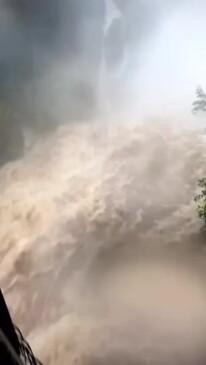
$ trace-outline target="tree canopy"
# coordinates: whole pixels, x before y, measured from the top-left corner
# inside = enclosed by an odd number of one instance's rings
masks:
[[[206,112],[206,94],[201,86],[198,86],[196,90],[196,99],[193,103],[193,113],[195,113],[195,114],[199,112]]]

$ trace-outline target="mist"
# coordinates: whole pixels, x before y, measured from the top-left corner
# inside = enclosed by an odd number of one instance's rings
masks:
[[[137,43],[133,43],[130,52],[128,64],[123,68],[119,74],[115,74],[111,77],[113,84],[109,84],[110,96],[116,95],[116,99],[112,100],[111,105],[114,100],[114,109],[119,110],[118,105],[121,97],[121,106],[120,115],[124,106],[126,114],[130,115],[131,119],[153,119],[158,118],[183,119],[177,123],[198,124],[198,118],[192,119],[191,106],[194,99],[194,91],[199,84],[204,88],[205,70],[205,58],[204,39],[206,30],[204,19],[205,7],[204,3],[200,1],[195,3],[191,1],[187,2],[183,1],[169,3],[154,1],[151,6],[151,12],[150,17],[153,21],[145,22],[145,29],[141,39]],[[108,95],[109,91],[105,93]]]
[[[0,42],[4,51],[0,56],[0,94],[2,102],[2,122],[7,136],[16,135],[4,145],[13,147],[21,131],[28,146],[16,159],[16,152],[7,155],[0,170],[0,253],[1,261],[0,283],[15,322],[27,337],[36,355],[46,364],[110,365],[154,364],[163,365],[205,364],[206,305],[205,234],[194,200],[198,179],[205,176],[206,145],[203,134],[204,118],[192,115],[192,105],[197,85],[206,86],[204,40],[206,33],[204,14],[206,7],[203,1],[120,1],[46,0],[24,1],[1,2]],[[7,151],[0,142],[0,153]]]
[[[183,1],[170,3],[159,0],[149,2],[131,0],[126,4],[120,1],[93,1],[87,6],[79,0],[75,2],[66,0],[56,1],[35,2],[30,0],[29,2],[10,0],[1,4],[1,46],[4,51],[1,56],[0,65],[2,98],[7,108],[11,109],[17,123],[43,130],[49,126],[72,122],[96,120],[101,114],[110,115],[118,111],[120,115],[131,113],[133,118],[166,114],[176,114],[181,113],[183,117],[191,118],[190,107],[194,97],[195,88],[200,84],[204,86],[204,63],[205,59],[204,42],[205,27],[204,20],[205,6],[203,2]],[[147,106],[148,100],[150,100],[149,112]],[[121,102],[121,109],[117,107]]]

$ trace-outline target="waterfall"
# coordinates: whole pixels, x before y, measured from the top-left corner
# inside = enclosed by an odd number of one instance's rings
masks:
[[[106,50],[107,43],[107,39],[111,31],[112,33],[112,26],[114,22],[119,20],[123,25],[122,15],[115,4],[113,0],[105,0],[106,4],[106,17],[104,27],[104,36],[102,56],[100,71],[100,83],[99,87],[100,93],[100,98],[101,108],[104,113],[108,114],[111,112],[113,103],[113,97],[116,92],[117,86],[118,81],[120,80],[124,70],[126,62],[125,51],[123,59],[119,60],[119,63],[117,67],[112,67],[108,64],[106,55],[107,49]],[[110,47],[113,47],[113,45],[110,44]],[[125,47],[124,43],[122,46]]]

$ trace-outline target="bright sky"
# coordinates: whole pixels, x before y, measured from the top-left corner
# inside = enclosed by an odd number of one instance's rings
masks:
[[[134,60],[137,55],[138,64],[124,76],[132,88],[136,104],[141,111],[149,115],[153,115],[161,110],[174,113],[179,112],[189,114],[191,110],[191,104],[194,99],[195,90],[198,85],[206,86],[206,23],[205,18],[206,10],[204,4],[200,1],[190,1],[184,3],[175,10],[159,21],[159,25],[154,34],[141,50],[134,51]]]

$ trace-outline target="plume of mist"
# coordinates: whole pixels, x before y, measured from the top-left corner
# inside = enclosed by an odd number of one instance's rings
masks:
[[[130,81],[136,79],[139,86],[138,76],[143,73],[140,66],[144,64],[148,58],[147,52],[153,51],[148,39],[154,39],[154,35],[161,26],[163,19],[167,18],[169,10],[174,9],[174,5],[169,7],[160,1],[148,2],[131,0],[127,2],[94,0],[87,3],[80,0],[41,1],[9,0],[1,3],[1,14],[0,47],[4,50],[1,54],[0,61],[1,94],[2,103],[6,104],[15,113],[17,122],[42,128],[46,125],[59,124],[66,121],[90,120],[104,110],[107,102],[115,111],[118,101],[129,100],[132,88]],[[102,69],[103,62],[107,62],[107,67]],[[103,99],[107,99],[105,104]]]
[[[1,2],[0,46],[2,50],[0,59],[1,103],[8,105],[15,115],[18,123],[36,126],[43,130],[45,125],[53,125],[68,121],[87,120],[88,122],[105,113],[132,113],[136,116],[182,113],[189,117],[190,108],[195,87],[202,83],[205,62],[204,41],[205,28],[203,15],[205,6],[203,1],[195,2],[175,1],[171,3],[160,0],[149,1],[109,1],[93,0],[88,3],[79,0],[41,1],[10,0]]]

